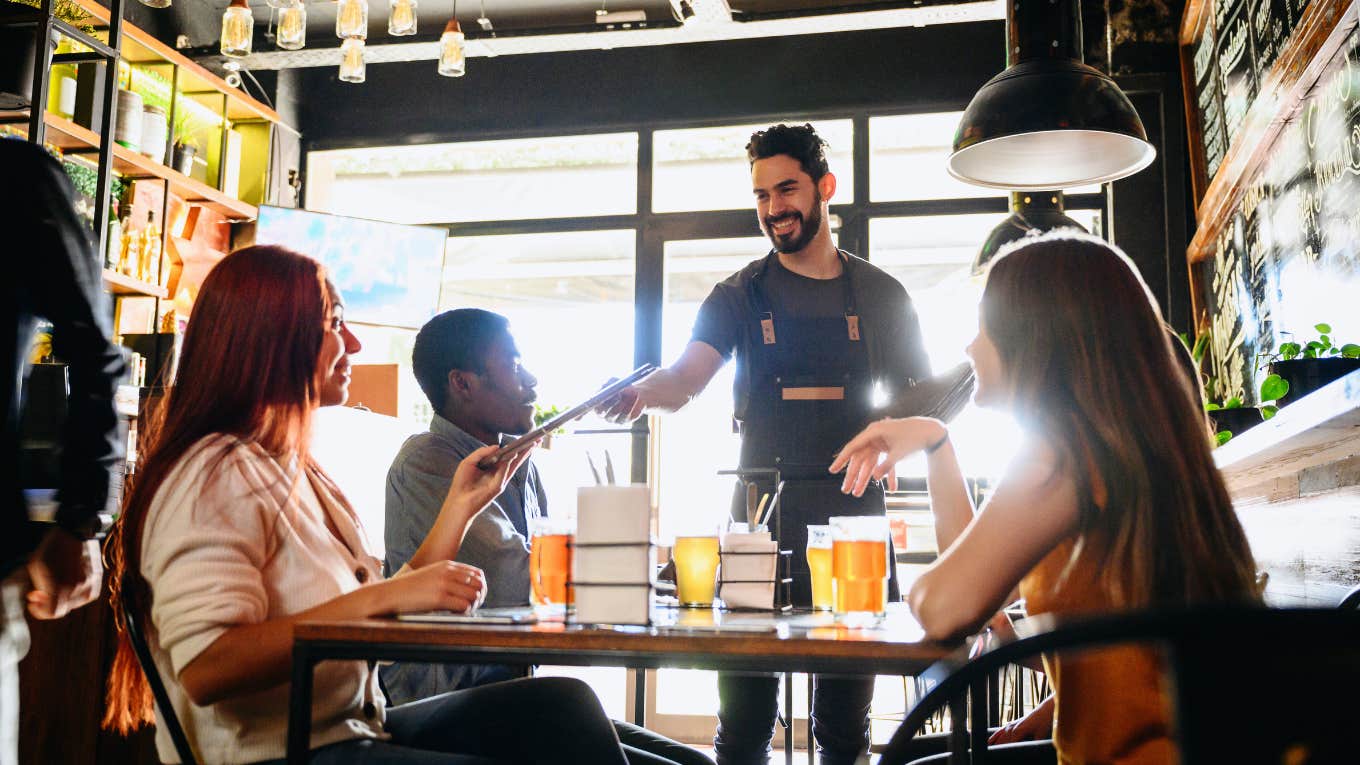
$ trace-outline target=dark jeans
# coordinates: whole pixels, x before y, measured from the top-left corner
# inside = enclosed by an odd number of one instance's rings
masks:
[[[719,725],[714,741],[718,765],[764,765],[768,760],[779,703],[780,676],[764,674],[718,673],[718,684],[720,700]],[[870,730],[868,717],[875,678],[813,675],[813,729],[821,764],[826,765],[851,765],[868,747]]]
[[[623,746],[590,687],[574,678],[551,677],[513,680],[445,694],[389,709],[386,726],[390,741],[350,740],[313,750],[311,765],[489,765],[493,763],[553,763],[559,765],[659,765],[701,763],[705,760],[672,759]],[[654,751],[679,751],[684,746],[639,729],[627,731],[631,740],[657,747]]]

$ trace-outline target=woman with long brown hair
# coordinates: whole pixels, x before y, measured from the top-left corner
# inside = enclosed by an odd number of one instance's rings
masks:
[[[265,762],[283,757],[293,623],[304,619],[348,619],[431,609],[467,610],[485,597],[482,571],[453,561],[468,521],[496,497],[525,456],[484,472],[476,465],[496,447],[477,450],[459,465],[436,524],[407,567],[384,580],[379,560],[369,553],[357,515],[306,449],[314,409],[345,402],[350,374],[349,355],[360,347],[344,322],[343,304],[318,262],[280,247],[249,247],[229,255],[208,274],[186,331],[176,378],[142,451],[137,478],[118,523],[112,570],[117,605],[125,604],[142,629],[174,708],[199,759],[206,764]],[[623,751],[595,696],[585,684],[564,677],[520,680],[435,697],[386,710],[375,671],[364,662],[326,662],[316,669],[311,762],[452,763],[506,761],[626,763]],[[111,678],[106,725],[125,731],[153,719],[151,697],[130,645],[122,641]],[[169,736],[158,731],[157,745],[163,761],[177,761]],[[524,710],[539,710],[531,735],[524,735]]]
[[[1129,259],[1102,239],[1062,232],[1025,240],[993,262],[981,302],[979,334],[967,349],[977,376],[976,403],[1011,411],[1026,431],[1026,441],[988,501],[975,516],[945,424],[925,417],[879,421],[848,443],[830,469],[847,471],[842,490],[859,493],[871,479],[891,478],[892,466],[907,454],[924,450],[940,557],[913,585],[907,601],[930,637],[955,638],[977,631],[1020,591],[1029,613],[1073,614],[1255,600],[1253,557],[1214,462],[1198,393],[1181,369],[1153,298]],[[1175,760],[1157,655],[1146,648],[1124,647],[1044,660],[1056,694],[1017,728],[1030,734],[1051,735],[1063,763],[1163,763]]]

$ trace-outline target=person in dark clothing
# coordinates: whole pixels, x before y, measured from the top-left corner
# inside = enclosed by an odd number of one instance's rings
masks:
[[[741,429],[741,469],[778,469],[784,482],[777,528],[781,549],[803,550],[809,524],[825,524],[830,516],[885,514],[884,488],[876,482],[862,497],[847,498],[826,468],[837,449],[868,423],[896,410],[898,396],[931,374],[920,330],[908,293],[893,277],[861,259],[834,246],[826,219],[837,184],[825,157],[825,143],[810,126],[777,125],[753,135],[748,150],[758,222],[774,249],[717,285],[700,307],[690,343],[676,362],[603,405],[602,414],[616,422],[633,421],[645,411],[673,412],[702,391],[726,361],[735,359],[734,413]],[[719,673],[719,725],[714,743],[720,765],[766,762],[777,709],[778,677]],[[812,717],[821,762],[839,765],[856,761],[867,750],[873,677],[815,677]],[[810,574],[802,554],[792,555],[793,605],[811,605]],[[745,521],[745,503],[737,500],[733,508],[733,519]],[[888,598],[900,599],[893,576]]]
[[[98,597],[103,576],[97,540],[105,525],[112,467],[124,456],[113,403],[115,387],[124,370],[124,360],[110,341],[110,314],[101,286],[100,267],[74,206],[71,186],[59,164],[38,146],[14,139],[0,139],[0,166],[6,169],[7,182],[0,185],[0,204],[14,227],[2,308],[6,328],[0,335],[0,350],[7,372],[0,381],[0,398],[4,401],[3,459],[13,466],[18,464],[21,383],[28,373],[28,358],[39,318],[52,323],[54,352],[68,363],[69,389],[68,418],[63,431],[56,525],[42,529],[31,525],[17,470],[0,471],[0,577],[3,581],[3,620],[0,630],[0,761],[16,762],[17,664],[29,641],[21,607],[26,574],[32,585],[26,596],[29,613],[36,618],[58,618]]]

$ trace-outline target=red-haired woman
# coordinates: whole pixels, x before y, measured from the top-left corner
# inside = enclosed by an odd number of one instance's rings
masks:
[[[1127,256],[1097,238],[1063,232],[1027,240],[993,262],[982,298],[979,333],[967,349],[977,377],[976,403],[1011,411],[1027,430],[1027,442],[976,516],[944,424],[926,417],[879,421],[848,443],[831,468],[847,470],[842,490],[860,493],[870,479],[884,479],[904,455],[924,450],[940,557],[913,585],[907,601],[929,636],[950,639],[977,631],[1019,592],[1030,613],[1072,614],[1256,600],[1253,558],[1214,461],[1198,391],[1177,357],[1154,300]],[[1175,761],[1158,658],[1145,647],[1120,648],[1044,658],[1056,695],[1021,722],[993,738],[998,741],[1053,736],[1053,745],[1008,747],[988,757],[999,762],[1054,762],[1054,745],[1061,762],[1139,764]]]
[[[407,567],[390,579],[383,579],[380,561],[368,552],[359,520],[335,485],[308,454],[309,425],[316,407],[344,403],[357,341],[345,325],[343,304],[318,262],[277,247],[250,247],[229,255],[206,277],[184,339],[177,377],[161,408],[162,420],[143,451],[136,481],[120,520],[112,570],[118,598],[143,628],[174,708],[198,757],[204,764],[272,761],[284,756],[292,625],[301,620],[354,618],[433,609],[465,610],[483,599],[486,583],[477,569],[453,561],[468,521],[495,497],[524,457],[484,472],[475,465],[495,448],[479,449],[460,464],[436,524]],[[567,677],[519,680],[440,696],[386,710],[375,672],[363,661],[322,663],[316,670],[312,741],[313,763],[627,762],[609,721],[589,687]],[[130,646],[123,642],[114,665],[106,723],[124,731],[152,719],[152,700]],[[158,731],[157,745],[163,761],[177,761],[168,735]]]

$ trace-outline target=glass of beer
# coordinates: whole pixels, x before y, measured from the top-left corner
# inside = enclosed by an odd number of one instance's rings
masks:
[[[699,607],[711,607],[714,599],[716,574],[719,563],[719,537],[715,534],[703,536],[676,536],[672,554],[675,562],[678,600],[682,606]]]
[[[806,556],[811,575],[812,605],[814,610],[829,611],[833,609],[833,574],[832,569],[833,541],[832,530],[829,525],[808,525]]]
[[[832,568],[834,610],[838,615],[877,616],[884,614],[886,609],[889,574],[889,523],[885,516],[831,517],[830,522],[833,537]]]
[[[538,606],[557,605],[570,605],[574,601],[572,590],[568,583],[572,566],[574,524],[566,519],[541,517],[530,518],[530,560],[529,572],[533,604]]]

